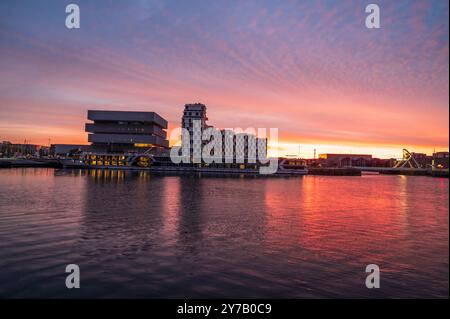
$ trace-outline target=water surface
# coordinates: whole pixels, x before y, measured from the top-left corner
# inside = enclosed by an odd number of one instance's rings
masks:
[[[281,298],[388,297],[399,298],[432,297],[449,298],[448,179],[426,177],[369,175],[359,177],[311,176],[293,178],[166,176],[155,176],[144,172],[63,170],[41,169],[0,169],[0,297],[15,298],[93,297],[184,298],[226,297],[243,298],[268,297]],[[68,290],[65,285],[65,265],[78,264],[81,270],[81,288]],[[365,288],[365,266],[376,263],[381,269],[381,289]]]

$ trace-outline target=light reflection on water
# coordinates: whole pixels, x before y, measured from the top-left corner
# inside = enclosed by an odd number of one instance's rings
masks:
[[[35,169],[0,169],[0,297],[284,297],[291,298],[314,297],[448,297],[448,180],[425,177],[385,176],[340,177],[314,176],[291,178],[180,176],[158,176],[144,172]],[[365,289],[365,266],[372,263],[378,264],[382,270],[381,289]],[[77,263],[81,270],[81,289],[68,290],[65,286],[65,264]]]

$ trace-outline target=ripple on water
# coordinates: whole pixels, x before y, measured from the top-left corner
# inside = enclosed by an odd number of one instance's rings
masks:
[[[341,177],[309,176],[301,178],[235,178],[176,176],[151,176],[138,173],[41,169],[0,169],[0,296],[12,298],[31,297],[51,298],[94,297],[180,297],[270,297],[303,298],[360,297],[429,297],[448,298],[448,180],[424,177],[384,176]],[[365,266],[371,263],[378,264],[382,271],[382,290],[370,290],[364,287]],[[82,290],[65,289],[65,265],[75,263],[80,265]]]

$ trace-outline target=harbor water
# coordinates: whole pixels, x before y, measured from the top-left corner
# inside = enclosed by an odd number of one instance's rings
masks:
[[[15,168],[0,170],[0,298],[78,298],[82,297],[121,298],[331,298],[335,297],[358,298],[435,298],[449,298],[449,179],[421,176],[372,175],[354,176],[311,176],[280,178],[249,176],[226,177],[189,175],[171,176],[153,175],[148,172],[93,170],[69,170],[46,168]],[[68,289],[65,284],[67,264],[77,264],[80,269],[80,289]],[[366,268],[371,263],[380,267],[380,289],[368,289],[365,284]]]

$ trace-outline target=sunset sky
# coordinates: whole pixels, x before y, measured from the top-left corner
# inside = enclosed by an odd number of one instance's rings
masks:
[[[302,157],[312,157],[314,147],[318,153],[333,152],[369,153],[382,157],[400,157],[403,146],[412,151],[431,153],[435,150],[447,150],[449,142],[449,48],[448,1],[358,1],[261,0],[173,1],[154,0],[110,1],[22,1],[2,0],[0,7],[0,140],[38,144],[59,143],[88,144],[84,126],[88,109],[155,111],[168,120],[170,129],[180,126],[183,104],[201,102],[208,106],[209,124],[222,128],[275,127],[279,129],[279,155],[300,153]],[[381,29],[366,29],[365,24],[365,5],[376,2],[381,8]],[[81,29],[65,28],[65,6],[71,2],[79,5],[81,10]]]

